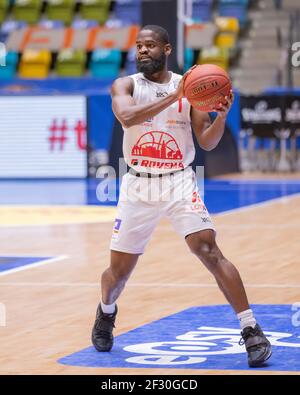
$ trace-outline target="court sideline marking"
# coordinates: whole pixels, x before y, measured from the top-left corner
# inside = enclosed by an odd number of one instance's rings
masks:
[[[46,282],[1,282],[1,285],[16,286],[55,287],[100,287],[99,282],[95,283],[76,283],[58,282],[54,283]],[[171,287],[180,288],[218,288],[218,285],[214,283],[151,283],[132,283],[128,282],[126,287],[160,287],[173,288]],[[296,288],[296,289],[300,288],[300,284],[245,284],[246,287],[251,288]]]
[[[46,264],[55,262],[66,259],[69,257],[66,255],[61,255],[52,258],[40,261],[35,263],[29,264],[12,269],[7,270],[2,272],[0,272],[0,276],[3,276],[17,272],[29,269],[34,267],[38,267]],[[1,257],[18,257],[18,255],[13,254],[11,255],[1,255]],[[25,258],[28,257],[33,258],[35,257],[30,255],[28,256],[19,255],[19,257]],[[37,257],[43,259],[41,258],[43,257],[39,256]]]

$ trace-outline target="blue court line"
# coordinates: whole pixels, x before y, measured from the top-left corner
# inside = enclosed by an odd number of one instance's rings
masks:
[[[99,184],[100,180],[96,179],[79,179],[75,180],[0,180],[0,204],[18,205],[16,204],[32,205],[116,205],[116,201],[106,202],[100,203],[97,198],[96,191]],[[293,180],[249,180],[245,181],[237,180],[205,180],[204,195],[205,202],[209,211],[214,214],[282,197],[300,193],[300,180],[297,179]]]
[[[53,257],[28,257],[17,256],[19,257],[13,256],[0,256],[0,273],[12,271],[12,270],[34,264],[41,263],[53,258]]]
[[[260,182],[222,181],[208,180],[205,184],[204,197],[207,207],[210,213],[215,214],[255,204],[264,202],[282,197],[300,193],[300,181],[286,182],[285,181],[279,182],[278,181],[274,182],[270,180],[267,182]]]

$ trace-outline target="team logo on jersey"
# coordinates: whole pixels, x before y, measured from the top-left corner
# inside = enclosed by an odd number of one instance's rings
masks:
[[[131,154],[134,156],[140,156],[153,158],[157,159],[180,160],[184,157],[183,156],[180,150],[176,141],[173,136],[165,132],[157,131],[152,131],[142,135],[134,146],[133,146]]]
[[[247,358],[244,345],[239,344],[241,338],[239,325],[233,309],[228,305],[213,305],[193,307],[142,326],[116,337],[112,351],[108,353],[98,353],[92,346],[58,360],[63,364],[75,366],[121,368],[155,368],[229,370],[257,370],[248,367]],[[300,332],[293,319],[295,312],[291,305],[255,305],[251,306],[258,321],[272,345],[273,355],[262,368],[257,368],[261,371],[300,371]]]

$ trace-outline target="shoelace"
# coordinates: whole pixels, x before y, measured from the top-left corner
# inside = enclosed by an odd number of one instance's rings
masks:
[[[240,345],[244,345],[247,340],[250,336],[253,336],[260,335],[260,331],[258,329],[252,328],[252,330],[247,331],[247,333],[243,336],[245,337],[241,337],[238,344]]]
[[[113,326],[114,329],[115,327],[115,326],[113,322],[113,317],[104,315],[100,315],[96,320],[95,326],[97,329],[101,329],[100,328],[101,321],[105,321],[109,324]],[[100,330],[99,332],[100,336],[102,332],[102,334],[106,334],[110,336],[112,334],[108,331],[104,330]]]
[[[98,332],[99,337],[107,339],[110,339],[111,337],[111,333],[107,331],[101,330]]]

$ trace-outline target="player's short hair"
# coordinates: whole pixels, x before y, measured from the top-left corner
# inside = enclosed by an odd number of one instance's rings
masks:
[[[160,26],[156,25],[146,25],[142,27],[141,31],[145,30],[149,30],[156,33],[158,35],[160,42],[164,44],[168,44],[170,43],[169,39],[169,35],[167,31],[167,30]]]

